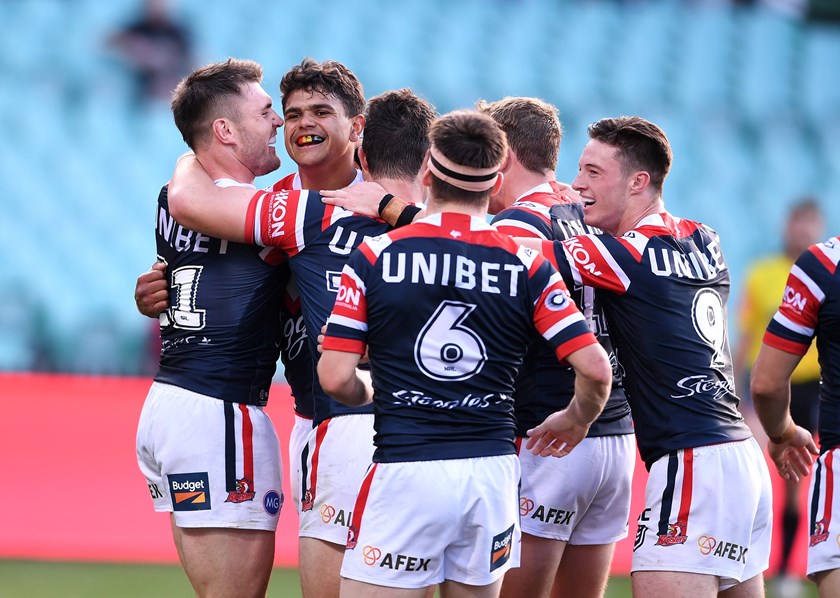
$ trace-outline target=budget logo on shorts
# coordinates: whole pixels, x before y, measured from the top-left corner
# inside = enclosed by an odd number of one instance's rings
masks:
[[[810,536],[809,546],[813,547],[818,544],[827,540],[828,536],[828,522],[824,519],[822,519],[815,523],[813,532]]]
[[[717,543],[716,539],[709,536],[703,535],[698,538],[697,542],[701,553],[704,555],[709,555],[712,551]]]
[[[272,516],[277,516],[282,508],[284,498],[282,494],[274,490],[270,490],[263,496],[263,507],[268,514]]]
[[[687,539],[685,532],[687,526],[684,522],[676,521],[678,522],[668,525],[668,534],[660,534],[656,543],[654,544],[657,546],[671,546],[685,543]]]
[[[515,525],[512,526],[500,534],[493,537],[491,549],[490,566],[490,572],[494,571],[508,562],[511,554],[513,537],[513,533]]]
[[[209,480],[207,472],[196,472],[181,474],[171,474],[167,476],[174,511],[188,511],[211,510],[211,501],[209,491]]]

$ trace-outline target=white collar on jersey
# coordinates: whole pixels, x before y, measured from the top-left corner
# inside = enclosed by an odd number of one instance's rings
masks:
[[[553,190],[550,184],[546,182],[539,185],[529,190],[517,198],[516,201],[520,201],[530,195],[538,193],[553,193]]]
[[[256,188],[253,184],[239,182],[229,178],[222,178],[214,180],[214,184],[219,187],[239,187]]]
[[[295,172],[292,185],[292,190],[302,190],[302,185],[300,177],[299,172]],[[364,181],[362,170],[356,169],[356,175],[354,179],[350,185],[354,185]]]

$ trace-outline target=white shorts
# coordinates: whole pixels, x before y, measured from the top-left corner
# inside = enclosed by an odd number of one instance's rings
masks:
[[[139,467],[146,478],[156,512],[173,512],[177,527],[203,527],[275,530],[283,500],[281,481],[282,471],[278,438],[271,420],[261,407],[226,402],[174,386],[153,382],[146,399],[139,420],[136,443],[136,449]]]
[[[677,571],[719,576],[721,591],[761,573],[768,567],[772,532],[772,489],[766,461],[754,438],[676,451],[657,460],[650,469],[645,498],[645,507],[638,519],[631,571]]]
[[[810,577],[819,572],[840,568],[840,503],[840,495],[836,486],[840,469],[840,462],[834,458],[840,456],[840,449],[834,448],[820,455],[813,468],[810,484],[809,540],[807,558],[807,573]]]
[[[522,532],[538,537],[564,541],[577,545],[600,545],[613,543],[627,536],[633,472],[636,460],[636,452],[634,434],[585,438],[569,455],[562,458],[536,456],[522,446],[519,451],[522,474],[520,493],[520,511]]]
[[[300,500],[302,472],[305,467],[305,457],[304,450],[312,430],[312,420],[295,413],[293,426],[290,432],[289,445],[289,472],[291,499],[296,512],[300,514],[301,509]]]
[[[315,538],[344,546],[347,540],[347,530],[361,482],[372,461],[374,446],[373,414],[349,414],[325,420],[310,432],[304,451],[306,455],[305,467],[301,474],[301,504],[299,536]]]
[[[343,577],[371,584],[400,588],[420,588],[450,580],[477,586],[488,585],[500,578],[508,569],[519,565],[520,537],[518,507],[519,462],[515,455],[463,459],[372,464],[360,490],[341,571]]]

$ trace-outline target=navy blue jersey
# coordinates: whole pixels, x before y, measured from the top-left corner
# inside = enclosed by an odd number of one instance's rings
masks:
[[[840,445],[840,267],[840,237],[833,237],[825,242],[813,245],[798,258],[790,272],[780,308],[769,324],[763,342],[778,349],[803,356],[816,336],[821,376],[819,424],[818,428],[822,453]]]
[[[307,331],[303,318],[298,287],[288,264],[284,263],[279,266],[288,270],[288,280],[281,308],[281,324],[282,334],[280,358],[284,366],[284,375],[289,385],[294,402],[294,409],[297,414],[309,419],[314,418],[313,380],[315,376],[315,365],[309,345]]]
[[[542,422],[551,413],[567,406],[574,395],[575,374],[573,368],[558,361],[550,344],[538,336],[530,346],[515,383],[514,399],[517,424],[517,436],[524,437],[527,431]],[[495,217],[492,223],[498,230],[514,237],[540,238],[546,240],[564,240],[574,235],[601,231],[586,226],[583,222],[583,212],[578,199],[554,182],[541,185],[522,197]],[[613,382],[611,394],[603,412],[590,428],[588,437],[633,433],[632,420],[622,384],[617,359],[608,335],[606,323],[598,296],[591,287],[577,285],[570,288],[572,299],[586,317],[592,330],[607,353],[613,369]]]
[[[633,414],[639,451],[648,468],[660,457],[675,450],[749,438],[752,434],[738,411],[739,398],[735,395],[728,339],[726,302],[729,294],[730,279],[717,234],[702,224],[661,213],[646,217],[636,227],[619,238],[604,234],[579,236],[563,242],[544,243],[546,252],[556,264],[567,281],[594,286],[605,291],[601,296],[611,336],[624,376],[624,386]]]
[[[263,260],[258,247],[225,241],[194,232],[179,225],[169,213],[167,194],[168,187],[164,187],[159,194],[156,218],[157,256],[167,264],[170,306],[161,316],[162,351],[156,380],[226,401],[256,405],[266,405],[280,349],[280,310],[287,278],[283,270]]]
[[[317,356],[317,336],[330,314],[339,286],[342,269],[351,253],[368,237],[378,236],[390,229],[384,222],[359,215],[339,207],[324,204],[317,193],[309,191],[281,191],[276,192],[257,192],[249,206],[247,240],[265,246],[276,247],[288,255],[289,263],[299,288],[304,320],[307,329],[314,332],[307,336],[312,354]],[[313,385],[315,402],[313,424],[317,425],[328,418],[351,413],[373,413],[373,406],[349,407],[336,401],[322,390],[315,375]]]
[[[374,386],[376,463],[446,459],[515,454],[515,426],[512,395],[515,376],[535,329],[554,346],[557,360],[596,341],[583,316],[572,303],[558,273],[536,252],[522,247],[478,218],[443,212],[363,244],[346,265],[323,348],[363,354],[368,348]]]

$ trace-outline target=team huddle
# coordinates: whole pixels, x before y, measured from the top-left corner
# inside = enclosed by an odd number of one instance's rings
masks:
[[[507,98],[438,116],[432,105],[406,88],[365,100],[359,79],[341,62],[305,59],[281,79],[282,119],[262,85],[262,67],[251,61],[230,59],[194,70],[173,92],[173,118],[190,149],[159,196],[156,217],[158,263],[139,278],[135,295],[140,311],[161,320],[161,363],[139,420],[136,454],[157,511],[169,512],[180,560],[198,596],[265,596],[271,571],[283,473],[277,435],[264,410],[278,357],[294,397],[295,423],[289,441],[291,501],[299,516],[299,569],[304,597],[441,596],[603,597],[616,541],[627,536],[636,445],[649,472],[643,511],[638,516],[632,564],[634,596],[764,596],[763,573],[770,560],[773,497],[765,457],[737,408],[726,322],[730,278],[719,237],[711,227],[667,213],[661,192],[673,155],[661,128],[640,117],[606,118],[590,125],[577,176],[569,186],[555,179],[562,130],[555,107],[537,98]],[[838,410],[838,237],[813,247],[791,273],[790,289],[770,327],[752,378],[754,401],[780,474],[792,480],[808,474],[817,449],[809,432],[792,424],[785,383],[816,335],[823,373],[820,457],[813,489],[820,533],[832,538],[833,451]],[[840,555],[834,542],[813,543],[808,572],[827,593]],[[281,126],[287,151],[299,170],[264,190],[253,182],[281,165],[274,146]]]

